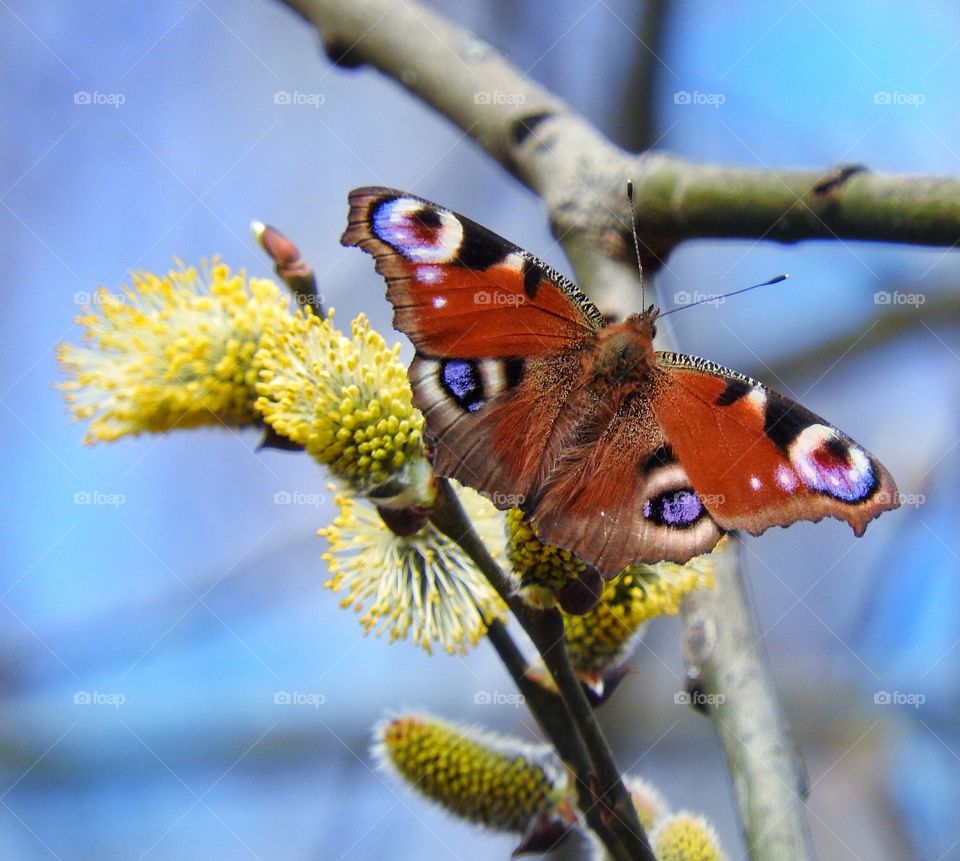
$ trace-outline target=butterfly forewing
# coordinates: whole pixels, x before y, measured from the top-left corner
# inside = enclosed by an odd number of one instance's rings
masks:
[[[658,353],[660,373],[652,395],[653,409],[697,492],[716,521],[725,529],[744,529],[756,535],[771,526],[832,516],[847,521],[859,536],[872,518],[898,505],[896,486],[886,469],[869,452],[811,411],[749,378],[702,359],[675,353]]]
[[[387,294],[395,310],[394,325],[409,337],[420,354],[431,357],[470,359],[551,356],[588,344],[602,323],[602,316],[574,284],[541,261],[478,224],[437,205],[399,191],[383,188],[362,188],[351,191],[349,223],[340,242],[361,247],[375,258],[377,270],[387,279]]]

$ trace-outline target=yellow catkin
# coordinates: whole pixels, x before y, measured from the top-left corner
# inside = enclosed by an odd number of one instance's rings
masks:
[[[243,271],[235,273],[216,259],[198,269],[182,267],[160,276],[145,271],[132,274],[132,285],[115,294],[100,287],[77,321],[83,330],[83,345],[60,344],[58,360],[68,379],[60,385],[74,418],[90,422],[84,442],[112,441],[125,436],[205,425],[243,426],[256,421],[254,388],[259,371],[256,359],[264,333],[287,325],[292,318],[286,295],[269,279],[247,278]]]
[[[399,344],[390,349],[361,313],[352,323],[349,337],[335,328],[332,311],[324,320],[309,313],[298,315],[292,325],[265,336],[258,359],[261,370],[256,407],[277,433],[304,446],[311,455],[356,489],[365,492],[418,467],[428,473],[423,454],[422,417],[413,406],[407,372],[398,357]]]
[[[331,574],[326,588],[344,593],[340,606],[354,608],[366,632],[388,633],[391,641],[409,638],[430,653],[435,645],[449,653],[464,652],[476,644],[486,631],[488,620],[504,616],[507,607],[488,581],[455,543],[429,523],[413,535],[400,537],[386,527],[374,508],[366,501],[341,492],[335,499],[339,513],[330,525],[318,531],[329,543],[323,557]],[[503,515],[490,503],[471,490],[460,489],[460,498],[472,524],[495,557],[503,556]]]
[[[684,811],[663,820],[652,835],[652,845],[658,861],[727,861],[727,857],[721,848],[716,834],[708,822],[702,817]]]
[[[422,795],[464,819],[497,830],[522,833],[534,822],[549,813],[561,793],[559,768],[548,766],[545,752],[532,749],[521,743],[477,733],[425,715],[404,715],[382,723],[376,731],[377,755],[381,762]]]

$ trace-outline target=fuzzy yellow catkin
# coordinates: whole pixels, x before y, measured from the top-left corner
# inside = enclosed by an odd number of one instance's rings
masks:
[[[415,462],[424,462],[421,414],[414,408],[407,373],[398,357],[399,345],[390,348],[362,314],[352,321],[349,337],[335,328],[333,310],[322,319],[308,312],[299,314],[291,325],[265,336],[258,359],[261,369],[256,406],[273,430],[305,447],[308,453],[361,492],[388,481]]]
[[[422,795],[462,818],[495,830],[523,833],[537,820],[549,813],[563,793],[562,772],[545,760],[545,752],[528,747],[521,742],[472,731],[426,715],[404,715],[384,722],[377,728],[375,753],[379,761]]]
[[[259,372],[257,357],[265,333],[288,325],[293,318],[285,292],[269,279],[249,278],[215,259],[199,268],[181,266],[161,276],[146,272],[132,273],[132,285],[114,294],[100,287],[77,320],[82,330],[83,345],[60,344],[58,362],[68,379],[60,385],[74,418],[90,422],[84,442],[110,441],[145,432],[162,432],[205,425],[239,427],[257,422],[255,386]]]
[[[727,856],[721,848],[718,837],[710,824],[703,817],[684,811],[666,818],[657,826],[651,837],[652,847],[658,861],[727,861]]]

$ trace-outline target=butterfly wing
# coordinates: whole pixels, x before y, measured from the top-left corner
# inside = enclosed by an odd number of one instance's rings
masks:
[[[538,494],[523,506],[542,541],[572,550],[609,579],[629,564],[667,560],[683,562],[713,549],[723,532],[694,492],[692,483],[655,418],[650,400],[644,391],[635,386],[601,396],[587,388],[574,392],[570,411],[580,417],[562,447],[560,455]]]
[[[651,398],[653,410],[699,497],[715,521],[725,529],[742,529],[756,535],[773,526],[831,516],[848,522],[859,537],[874,517],[899,505],[897,489],[892,477],[876,458],[843,433],[807,409],[751,379],[706,360],[663,351],[657,354],[658,368]]]
[[[484,493],[502,509],[515,506],[532,494],[542,478],[546,452],[561,439],[570,420],[562,409],[580,373],[580,354],[591,346],[603,322],[601,314],[573,284],[543,262],[469,219],[409,194],[387,188],[361,188],[351,192],[349,222],[341,241],[370,253],[387,282],[387,295],[395,309],[394,326],[408,336],[418,352],[409,370],[415,406],[424,414],[437,474],[454,478]]]
[[[386,188],[362,188],[351,191],[349,221],[341,243],[358,247],[375,257],[377,270],[387,280],[387,296],[395,308],[394,326],[410,338],[419,354],[432,358],[476,360],[488,358],[543,357],[561,354],[590,342],[603,322],[601,313],[572,283],[543,262],[480,225],[449,210],[406,193]]]

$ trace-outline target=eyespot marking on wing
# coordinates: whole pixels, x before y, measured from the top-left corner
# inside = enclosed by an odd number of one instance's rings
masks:
[[[878,489],[878,480],[871,460],[862,449],[846,441],[834,429],[822,424],[812,424],[803,429],[789,446],[789,457],[801,480],[810,488],[847,503],[855,504],[870,498]]]
[[[457,258],[463,244],[464,232],[463,225],[455,215],[413,198],[397,197],[382,200],[372,212],[371,227],[376,237],[389,245],[408,260],[415,263],[436,264],[450,263]]]
[[[482,408],[486,402],[484,394],[483,379],[477,363],[466,360],[457,359],[442,361],[438,364],[440,384],[444,391],[465,411],[474,412]]]

